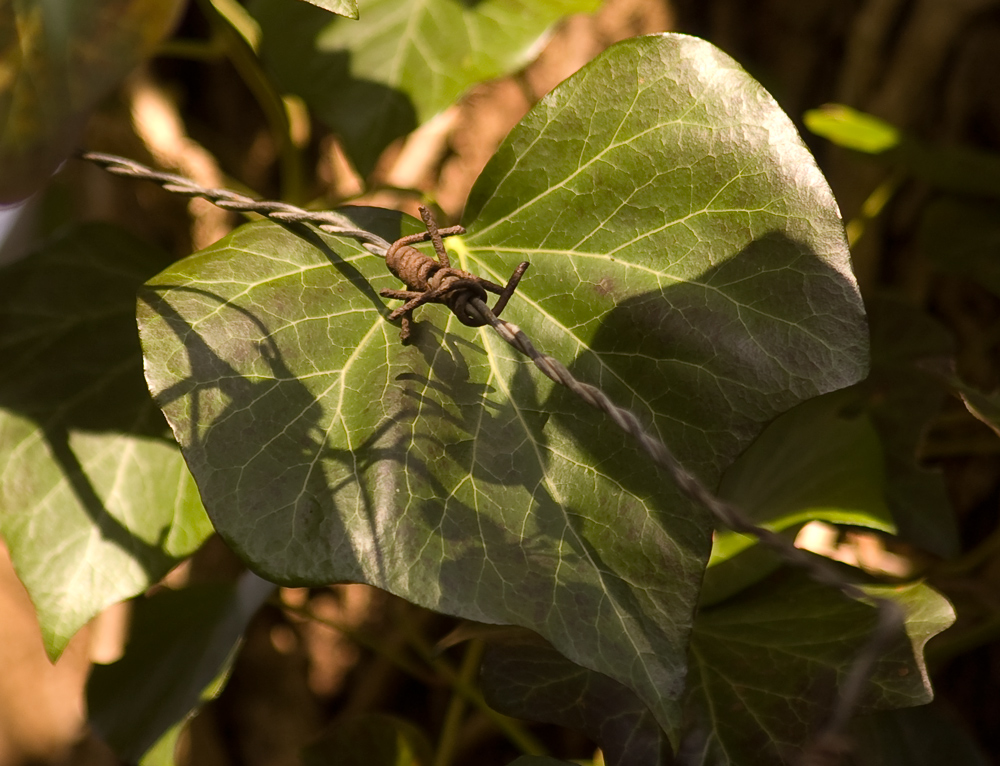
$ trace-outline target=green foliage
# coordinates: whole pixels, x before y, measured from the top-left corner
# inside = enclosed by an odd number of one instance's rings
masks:
[[[359,17],[357,0],[302,0],[336,14],[352,19],[356,19]]]
[[[871,115],[863,113],[840,104],[828,104],[822,108],[807,111],[803,118],[805,125],[810,131],[831,141],[839,146],[870,154],[878,154],[897,147],[901,140],[900,132],[892,125]]]
[[[324,766],[335,763],[339,766],[430,766],[433,758],[433,749],[422,729],[405,720],[386,715],[373,714],[343,721],[306,749],[303,754],[303,766]]]
[[[0,349],[5,360],[0,376],[0,527],[17,571],[37,609],[47,652],[57,658],[74,632],[105,607],[143,591],[204,542],[211,529],[186,466],[144,384],[140,349],[134,322],[135,290],[170,261],[165,254],[112,227],[88,224],[49,241],[27,259],[3,270],[0,282]]]
[[[440,305],[420,307],[412,345],[402,346],[379,289],[400,287],[381,260],[352,240],[317,234],[305,239],[273,223],[255,222],[179,262],[111,226],[71,228],[1,275],[0,530],[38,611],[47,650],[55,658],[78,628],[108,604],[140,594],[205,540],[213,526],[251,569],[277,584],[368,583],[442,613],[525,629],[493,639],[484,662],[483,693],[502,712],[582,730],[602,747],[608,764],[713,763],[790,763],[828,717],[833,696],[874,625],[875,610],[786,568],[752,539],[713,527],[715,523],[607,419],[543,377],[488,329],[467,328]],[[950,384],[995,428],[997,401],[922,367],[927,358],[950,354],[949,341],[925,315],[872,301],[870,376],[868,330],[836,202],[787,115],[736,63],[703,40],[660,34],[619,43],[552,91],[512,131],[479,177],[464,212],[467,234],[447,240],[454,265],[501,283],[522,258],[532,266],[505,314],[547,353],[633,411],[699,479],[761,524],[790,536],[811,519],[890,532],[943,557],[957,552],[957,536],[941,478],[916,463],[917,447]],[[596,7],[594,0],[536,2],[371,0],[361,2],[253,0],[269,82],[254,54],[257,32],[228,30],[232,59],[267,113],[287,170],[298,161],[276,89],[298,93],[367,175],[387,146],[453,103],[470,85],[523,67],[557,18]],[[246,623],[274,586],[247,573],[238,587],[191,587],[138,600],[131,642],[122,661],[94,671],[88,693],[92,724],[125,760],[169,764],[184,719],[221,688]],[[0,55],[15,83],[0,82],[0,106],[11,127],[0,142],[1,196],[24,197],[66,155],[86,111],[163,32],[176,5],[91,0],[103,13],[67,12],[55,37],[50,5],[24,0],[15,7],[21,42],[0,26]],[[950,604],[923,583],[866,587],[906,607],[906,633],[878,663],[864,701],[867,710],[924,704],[932,697],[922,647],[954,619]],[[426,732],[390,716],[343,720],[303,754],[307,763],[429,764],[434,759]],[[807,115],[810,128],[844,145],[925,169],[934,156],[890,126],[844,108]],[[962,238],[941,236],[971,213],[942,206],[922,238],[932,257],[996,290],[986,252],[994,236],[987,208]],[[421,227],[397,212],[352,208],[354,222],[390,241]],[[874,750],[893,745],[862,723],[858,730]],[[536,753],[513,762],[523,766],[565,763]],[[110,43],[102,20],[123,13]],[[211,24],[232,24],[228,15],[216,5]],[[103,51],[78,67],[79,49]],[[958,176],[926,172],[954,189]]]
[[[147,599],[136,600],[132,618],[131,637],[124,658],[110,665],[95,667],[87,689],[90,725],[127,762],[138,762],[167,731],[165,754],[170,757],[181,723],[199,703],[217,695],[224,684],[244,630],[253,615],[275,587],[253,575],[245,575],[239,586],[191,586],[180,591],[165,590]]]
[[[280,583],[368,582],[427,607],[483,622],[518,624],[538,631],[575,662],[607,674],[635,690],[672,737],[678,730],[688,634],[708,547],[711,522],[669,483],[652,476],[627,438],[549,384],[536,383],[529,366],[489,332],[466,329],[453,317],[424,322],[413,346],[400,346],[375,290],[394,284],[381,263],[357,245],[330,239],[325,253],[267,223],[247,227],[161,273],[140,294],[139,318],[148,382],[181,444],[217,530],[259,573]],[[866,342],[861,307],[849,269],[835,202],[786,117],[746,74],[705,42],[669,34],[625,41],[558,87],[514,130],[480,177],[467,210],[469,233],[456,247],[461,266],[501,281],[515,259],[530,257],[534,272],[507,313],[536,341],[649,421],[709,483],[769,419],[804,398],[857,380],[864,373]]]
[[[71,3],[54,3],[41,0],[13,0],[0,9],[0,113],[4,127],[0,137],[0,205],[22,199],[45,185],[49,177],[73,149],[90,110],[141,60],[147,56],[172,26],[184,0],[165,0],[150,3],[145,0],[76,0]]]
[[[795,573],[699,614],[691,644],[692,678],[689,684],[687,752],[700,755],[688,763],[730,763],[762,766],[791,760],[828,716],[829,691],[841,682],[874,626],[876,611]],[[955,615],[948,601],[925,585],[878,589],[878,595],[898,600],[907,611],[906,635],[878,662],[864,704],[870,708],[894,708],[925,704],[933,698],[923,658],[924,643],[953,623]]]
[[[360,0],[361,25],[354,25],[293,0],[254,0],[249,7],[262,27],[261,56],[281,88],[301,96],[317,116],[338,134],[361,175],[368,176],[385,147],[444,109],[473,84],[510,72],[529,63],[547,29],[564,15],[595,10],[599,0],[486,0],[470,3],[463,0]]]

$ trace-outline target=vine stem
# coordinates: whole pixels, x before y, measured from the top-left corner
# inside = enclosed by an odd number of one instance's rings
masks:
[[[839,686],[838,694],[827,722],[799,758],[800,766],[832,762],[843,752],[847,726],[858,709],[867,684],[878,661],[900,634],[904,626],[905,612],[894,600],[870,595],[846,577],[829,561],[800,549],[783,536],[753,523],[741,509],[715,495],[679,461],[663,442],[648,432],[632,412],[615,404],[601,389],[576,379],[566,366],[555,358],[540,352],[517,325],[497,317],[482,298],[473,297],[466,304],[466,309],[492,328],[500,338],[518,352],[528,357],[545,376],[568,389],[587,404],[604,412],[616,426],[631,436],[652,461],[668,473],[683,494],[708,510],[719,524],[737,532],[751,536],[790,565],[802,569],[818,582],[838,589],[850,598],[872,604],[878,611],[876,624],[865,644],[855,657]],[[283,224],[310,224],[327,233],[354,238],[372,253],[383,257],[391,244],[374,233],[356,228],[348,218],[332,211],[307,211],[286,203],[258,200],[224,189],[206,189],[178,175],[158,172],[134,161],[108,154],[84,153],[81,158],[97,163],[114,174],[157,182],[166,190],[189,196],[202,197],[227,210],[257,213]]]

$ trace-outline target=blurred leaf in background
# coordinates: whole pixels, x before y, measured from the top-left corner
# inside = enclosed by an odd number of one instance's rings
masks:
[[[9,0],[0,6],[0,191],[0,204],[19,201],[42,187],[64,159],[72,152],[90,111],[136,64],[149,56],[174,25],[186,0],[74,0],[70,2],[47,2],[43,0]]]

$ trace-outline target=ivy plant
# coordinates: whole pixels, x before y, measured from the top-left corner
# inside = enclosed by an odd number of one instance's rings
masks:
[[[88,226],[71,229],[7,271],[0,292],[8,366],[0,376],[2,450],[0,529],[36,606],[49,652],[56,657],[76,630],[106,604],[142,592],[216,530],[255,574],[277,585],[370,584],[440,613],[519,630],[490,636],[481,680],[487,700],[503,713],[583,729],[617,764],[794,762],[829,715],[833,698],[876,621],[876,610],[770,558],[752,539],[725,532],[607,418],[543,377],[489,328],[467,327],[440,305],[419,308],[411,343],[402,344],[379,289],[400,287],[381,259],[350,238],[316,233],[307,239],[274,222],[258,220],[176,263],[112,228]],[[467,233],[447,239],[453,264],[500,283],[522,259],[532,265],[504,314],[541,348],[637,415],[697,478],[760,523],[788,535],[812,519],[895,532],[891,455],[880,436],[879,412],[864,412],[870,336],[836,201],[788,116],[735,61],[698,38],[666,33],[619,42],[549,93],[514,128],[478,178],[462,217]],[[314,3],[347,16],[372,14],[369,28],[287,0],[260,0],[250,5],[263,31],[262,54],[281,89],[298,91],[321,119],[340,132],[360,169],[370,169],[385,145],[449,104],[472,83],[515,67],[555,17],[593,3],[402,2]],[[169,753],[181,719],[218,688],[249,615],[231,589],[148,600],[123,663],[95,671],[90,692],[93,722],[126,758]],[[865,586],[905,607],[907,625],[868,679],[862,712],[924,704],[932,698],[922,646],[952,622],[951,605],[925,584]],[[355,207],[344,214],[389,241],[421,230],[416,220],[391,211]],[[407,724],[386,721],[416,763],[428,746]],[[485,45],[479,35],[500,10],[517,18],[504,39]],[[250,578],[242,585],[256,608],[272,587]],[[309,52],[302,67],[290,55],[299,44]],[[515,763],[556,763],[535,753]],[[462,28],[441,33],[440,17]]]

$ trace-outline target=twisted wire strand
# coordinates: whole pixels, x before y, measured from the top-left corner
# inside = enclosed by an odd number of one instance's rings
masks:
[[[185,196],[204,198],[220,208],[240,213],[254,212],[280,223],[287,224],[309,223],[327,233],[354,238],[365,245],[374,254],[384,256],[391,243],[375,233],[359,228],[347,217],[334,211],[309,211],[284,202],[259,200],[228,189],[203,187],[182,176],[155,170],[135,161],[114,155],[95,152],[81,153],[80,158],[94,163],[116,175],[155,182],[167,191]]]
[[[800,766],[836,761],[843,750],[846,728],[859,706],[866,686],[879,659],[899,635],[904,625],[905,612],[895,601],[867,594],[826,560],[795,547],[791,541],[769,529],[754,524],[738,507],[717,497],[680,462],[663,442],[649,433],[634,413],[617,405],[601,389],[576,379],[565,365],[555,358],[538,351],[518,325],[499,318],[479,296],[473,296],[465,304],[465,310],[487,324],[511,347],[528,357],[545,376],[568,389],[589,405],[604,412],[618,428],[632,436],[653,462],[669,474],[684,495],[707,509],[720,524],[736,532],[752,536],[786,562],[805,571],[816,581],[838,589],[848,597],[873,604],[879,610],[876,624],[866,643],[855,657],[839,687],[837,698],[827,722],[800,757]],[[117,175],[156,182],[168,191],[191,197],[202,197],[223,209],[241,212],[254,212],[286,225],[302,237],[301,224],[309,224],[334,235],[354,238],[375,254],[383,257],[392,244],[376,234],[356,227],[347,217],[332,211],[308,211],[286,203],[256,199],[230,190],[203,187],[181,176],[155,170],[127,158],[88,151],[79,156]]]

